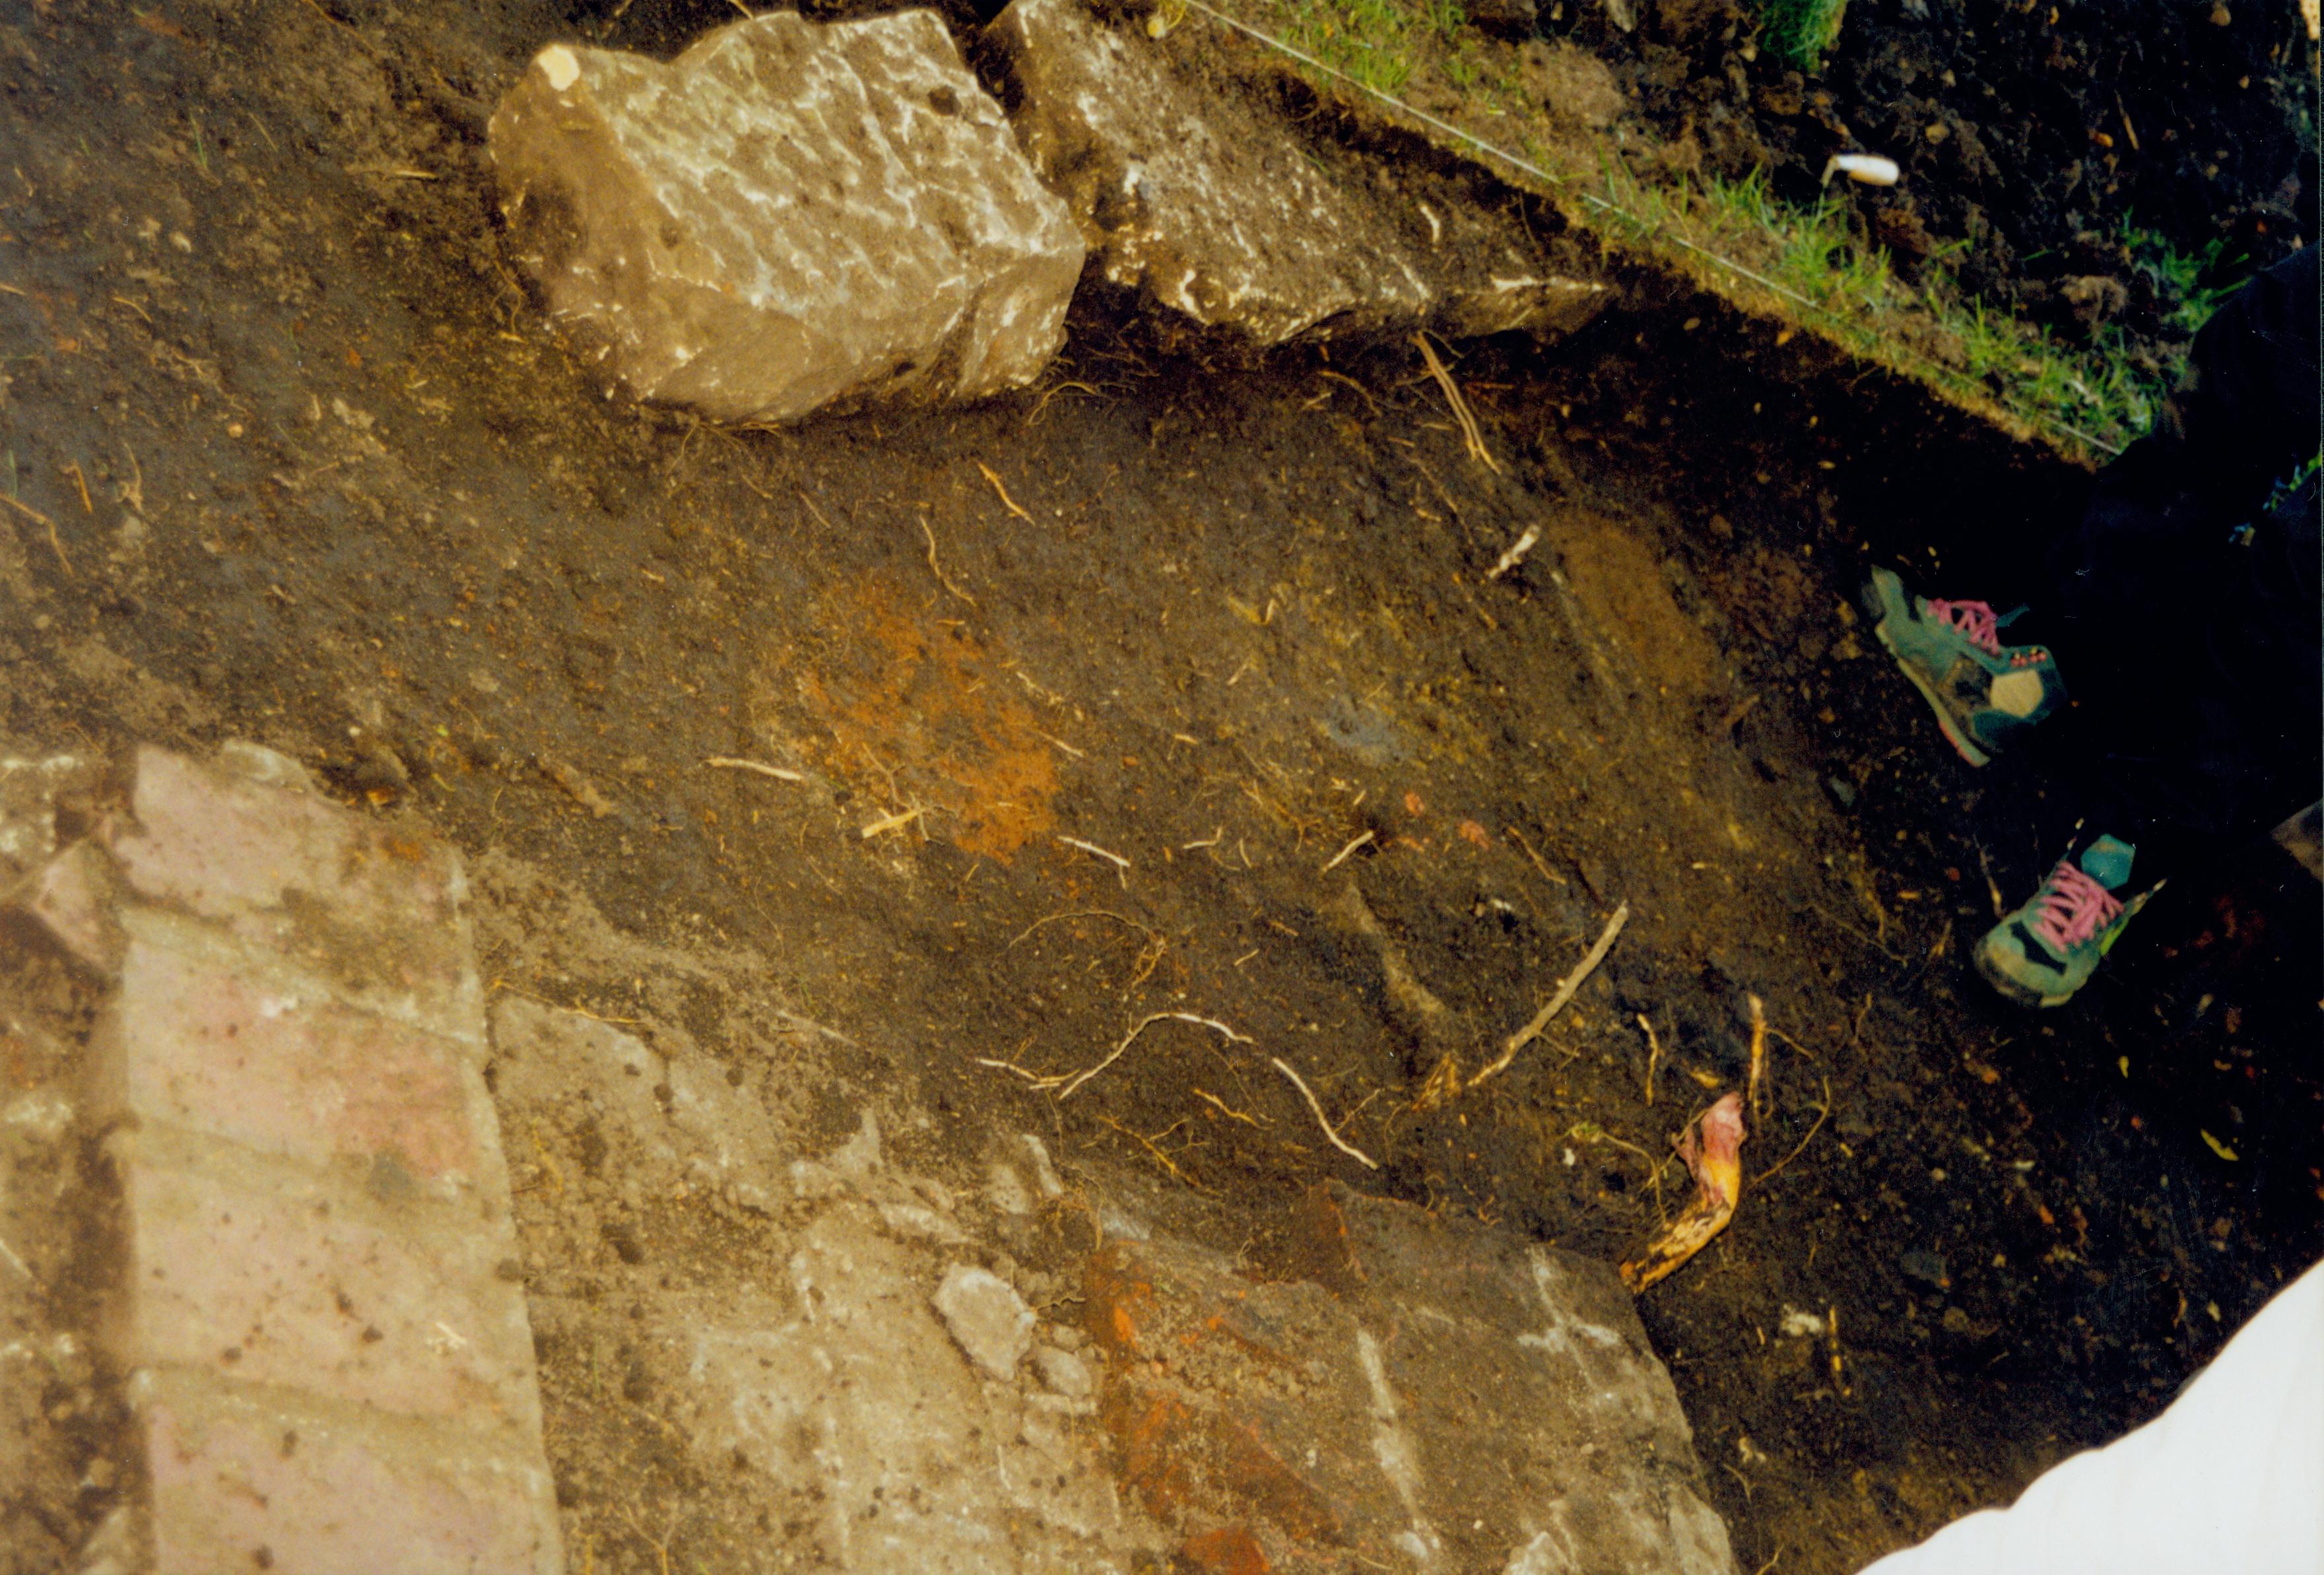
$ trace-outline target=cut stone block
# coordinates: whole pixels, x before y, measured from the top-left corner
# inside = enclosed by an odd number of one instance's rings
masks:
[[[152,1575],[202,1575],[272,1570],[309,1575],[555,1575],[563,1569],[550,1485],[541,1461],[446,1432],[215,1385],[184,1375],[143,1376],[132,1388],[151,1497]]]
[[[1109,1355],[1100,1405],[1124,1483],[1151,1515],[1188,1527],[1246,1526],[1276,1568],[1569,1570],[1619,1570],[1637,1575],[1733,1575],[1724,1524],[1704,1501],[1689,1431],[1666,1373],[1650,1353],[1629,1300],[1609,1266],[1334,1188],[1300,1212],[1303,1228],[1327,1233],[1307,1260],[1335,1263],[1336,1293],[1309,1280],[1254,1284],[1225,1257],[1164,1239],[1111,1245],[1092,1260],[1086,1279],[1088,1330]]]
[[[827,25],[776,12],[709,33],[672,61],[559,44],[543,50],[492,116],[490,143],[515,253],[558,319],[592,343],[604,373],[641,399],[693,407],[716,419],[780,423],[841,401],[983,397],[1031,381],[1056,351],[1084,252],[1065,207],[1037,180],[996,105],[968,71],[934,13],[913,11]]]
[[[1006,74],[1018,133],[1040,175],[1065,196],[1105,275],[1203,326],[1231,329],[1263,346],[1301,336],[1377,336],[1426,327],[1457,337],[1524,328],[1549,336],[1571,331],[1593,317],[1607,298],[1603,286],[1550,271],[1520,223],[1458,198],[1429,199],[1388,161],[1363,159],[1331,142],[1309,137],[1249,101],[1254,84],[1218,81],[1191,61],[1188,47],[1157,44],[1132,28],[1099,20],[1078,0],[1013,0],[982,35],[998,69]]]
[[[124,1181],[131,1294],[111,1346],[124,1367],[171,1366],[251,1383],[309,1388],[339,1401],[508,1429],[516,1436],[537,1436],[539,1407],[521,1288],[498,1278],[494,1270],[514,1249],[508,1224],[462,1214],[410,1193],[411,1179],[383,1165],[353,1187],[252,1159],[235,1151],[146,1132],[121,1146],[116,1158]]]
[[[464,917],[465,880],[452,851],[409,827],[362,818],[311,793],[264,783],[160,750],[143,748],[136,753],[131,806],[134,824],[115,831],[110,848],[131,896],[218,926],[239,941],[273,952],[325,978],[352,1001],[482,1048],[481,999]]]
[[[148,748],[134,757],[126,818],[53,859],[20,904],[68,944],[106,963],[114,987],[88,1043],[91,1117],[111,1128],[106,1148],[121,1192],[119,1283],[100,1331],[111,1368],[127,1376],[144,1542],[129,1565],[138,1570],[484,1571],[553,1575],[562,1565],[525,1298],[512,1276],[516,1241],[496,1117],[483,1081],[484,1017],[457,856],[423,833],[350,812],[306,790],[295,764],[251,748],[213,766]]]
[[[101,1091],[100,1114],[122,1113],[321,1165],[352,1159],[363,1174],[383,1162],[401,1166],[425,1191],[496,1186],[503,1166],[489,1138],[493,1124],[489,1098],[466,1048],[406,1024],[345,1007],[312,981],[226,958],[193,955],[157,944],[149,922],[127,942],[99,1055],[114,1085]]]

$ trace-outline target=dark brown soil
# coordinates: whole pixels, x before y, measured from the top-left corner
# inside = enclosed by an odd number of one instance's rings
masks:
[[[2023,762],[1971,774],[1943,747],[1844,605],[1876,557],[1972,564],[2070,497],[2080,478],[1898,390],[1794,364],[1712,303],[1631,281],[1621,307],[1559,347],[1480,346],[1458,368],[1507,474],[1475,465],[1410,355],[1287,354],[1250,370],[1169,354],[1113,304],[1079,308],[1066,359],[1040,391],[967,411],[865,415],[785,434],[730,434],[605,401],[564,354],[503,268],[475,133],[478,109],[568,17],[521,3],[334,12],[335,0],[114,8],[56,0],[0,22],[0,481],[22,504],[0,532],[0,740],[14,749],[257,738],[320,767],[347,798],[416,809],[469,850],[543,869],[655,946],[748,947],[777,962],[761,986],[853,1037],[845,1074],[924,1101],[965,1165],[994,1130],[1049,1130],[1070,1159],[1192,1188],[1257,1222],[1298,1184],[1330,1174],[1611,1256],[1653,1229],[1646,1154],[1742,1071],[1747,993],[1783,1032],[1735,1225],[1642,1309],[1676,1375],[1745,1569],[1839,1572],[2017,1487],[2050,1459],[2153,1414],[2240,1319],[2319,1250],[2317,889],[2265,848],[2172,885],[2077,1008],[2036,1020],[1994,1003],[1962,969],[1997,889],[2016,901],[2055,855],[2072,814]],[[1633,922],[1577,1005],[1495,1085],[1427,1117],[1409,1109],[1419,1055],[1368,952],[1327,916],[1351,878],[1425,982],[1487,1036],[1520,1023],[1624,900]],[[1229,1020],[1249,1045],[1161,1026],[1062,1109],[982,1061],[1059,1072],[1093,1063],[1142,1014],[1172,1009]],[[1271,1055],[1295,1062],[1378,1175],[1326,1148]],[[1785,1308],[1838,1313],[1833,1353],[1775,1340]],[[612,1013],[628,982],[608,975],[521,982]],[[750,756],[807,773],[802,785],[704,768],[706,756]],[[1485,574],[1527,525],[1544,540],[1512,575]],[[1641,1013],[1665,1046],[1650,1107]],[[658,41],[650,0],[611,39]],[[709,1040],[720,1013],[670,1001]]]
[[[1709,170],[1733,180],[1766,165],[1780,195],[1812,202],[1827,157],[1845,150],[1884,152],[1904,167],[1904,180],[1888,191],[1836,182],[1868,242],[1886,247],[1908,270],[1932,260],[1954,271],[1962,290],[2080,336],[2108,321],[2150,346],[2184,339],[2188,327],[2167,320],[2181,299],[2126,244],[2128,230],[2153,231],[2186,256],[2217,258],[2203,284],[2224,289],[2317,231],[2316,54],[2293,6],[2153,0],[1856,0],[1818,74],[1807,76],[1758,48],[1757,11],[1745,0],[1655,0],[1635,32],[1624,33],[1594,0],[1569,0],[1554,23],[1616,62],[1642,106],[1673,137],[1694,139]],[[2113,279],[2120,296],[2070,280]]]

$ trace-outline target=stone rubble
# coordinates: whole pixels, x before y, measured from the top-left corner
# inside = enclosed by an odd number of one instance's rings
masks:
[[[1011,1380],[1029,1347],[1037,1319],[1012,1286],[987,1269],[957,1264],[948,1270],[931,1301],[953,1338],[975,1364],[994,1379]]]
[[[779,11],[710,32],[672,61],[558,43],[544,49],[492,115],[488,137],[513,253],[558,320],[586,345],[604,376],[641,398],[733,421],[785,423],[833,405],[899,400],[973,400],[1029,382],[1055,355],[1084,253],[1065,207],[1035,178],[999,108],[969,72],[934,12],[911,11],[825,24]]]
[[[1455,337],[1522,329],[1554,337],[1585,324],[1605,302],[1605,288],[1549,269],[1520,221],[1429,189],[1426,182],[1302,131],[1251,102],[1256,85],[1212,78],[1188,45],[1153,42],[1133,23],[1110,24],[1076,0],[1014,0],[986,29],[980,46],[1006,80],[1017,133],[1042,177],[1065,196],[1106,277],[1203,327],[1227,329],[1262,347],[1297,338],[1407,334],[1423,327]]]

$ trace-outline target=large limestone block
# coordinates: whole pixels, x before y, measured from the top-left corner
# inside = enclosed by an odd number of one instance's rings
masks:
[[[543,49],[491,118],[490,143],[515,253],[555,313],[598,358],[609,379],[645,400],[689,406],[720,419],[781,422],[840,401],[982,397],[1030,381],[1056,353],[1084,251],[1064,206],[1037,180],[994,101],[979,88],[934,13],[915,11],[825,25],[776,12],[709,33],[672,61],[560,44]]]
[[[1231,329],[1265,346],[1304,336],[1381,335],[1425,327],[1459,336],[1526,328],[1554,336],[1585,323],[1605,301],[1604,287],[1552,272],[1519,221],[1481,207],[1447,179],[1364,158],[1259,106],[1253,84],[1222,76],[1179,38],[1156,44],[1133,24],[1102,22],[1079,0],[1013,0],[982,35],[992,63],[1003,75],[1019,135],[1043,178],[1065,196],[1109,280],[1140,290],[1198,324]]]

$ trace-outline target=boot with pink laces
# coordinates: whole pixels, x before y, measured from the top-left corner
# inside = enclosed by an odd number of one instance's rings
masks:
[[[1984,602],[1929,599],[1907,594],[1898,575],[1876,568],[1862,596],[1876,635],[1929,703],[1946,737],[1968,763],[1978,767],[2052,713],[2066,696],[2054,659],[2043,646],[2004,646],[1999,633],[2010,620]]]
[[[2021,1004],[2046,1008],[2065,1004],[2087,981],[2132,918],[2153,895],[2153,889],[2126,899],[2121,894],[2128,885],[2136,848],[2109,835],[2099,835],[2079,857],[2061,860],[2028,903],[1986,933],[1973,953],[1978,972],[2002,995]]]

